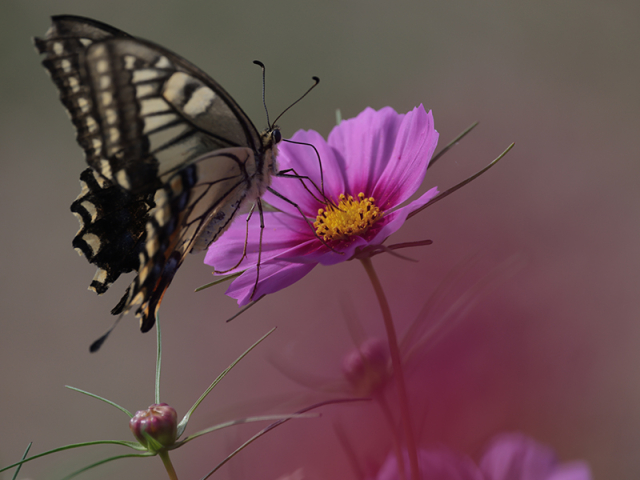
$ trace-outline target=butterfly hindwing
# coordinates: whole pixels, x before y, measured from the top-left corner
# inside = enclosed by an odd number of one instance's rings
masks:
[[[79,220],[80,228],[72,242],[77,251],[86,257],[89,262],[99,267],[89,288],[99,294],[104,293],[113,282],[122,274],[138,269],[139,263],[138,252],[148,218],[148,213],[153,204],[152,199],[126,191],[103,177],[91,168],[87,168],[80,176],[81,186],[81,193],[71,205],[71,210]]]
[[[125,313],[134,305],[140,304],[136,312],[141,319],[141,331],[148,331],[153,325],[155,311],[174,275],[188,254],[204,250],[224,232],[243,203],[252,193],[246,189],[247,179],[255,173],[255,159],[252,149],[238,147],[218,150],[200,157],[171,176],[163,187],[156,192],[154,200],[156,207],[150,212],[146,227],[145,245],[139,252],[140,271],[130,286],[122,300],[112,312],[116,314]]]

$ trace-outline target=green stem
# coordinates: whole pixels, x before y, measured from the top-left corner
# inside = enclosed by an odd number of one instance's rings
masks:
[[[393,370],[396,382],[397,390],[400,406],[401,421],[403,428],[409,459],[412,480],[419,480],[419,471],[416,446],[413,431],[411,427],[410,414],[408,399],[403,370],[396,333],[389,305],[383,290],[382,286],[373,266],[370,258],[362,258],[361,261],[369,277],[379,302],[381,309],[388,340]],[[399,459],[400,464],[404,464],[404,459]]]
[[[168,451],[165,450],[158,453],[168,473],[171,480],[178,480],[178,478],[174,468],[170,459]]]

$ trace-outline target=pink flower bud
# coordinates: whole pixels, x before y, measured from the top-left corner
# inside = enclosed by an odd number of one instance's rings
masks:
[[[130,428],[133,434],[140,444],[153,451],[170,446],[174,444],[177,436],[177,415],[176,410],[165,403],[159,404],[152,404],[148,409],[139,411],[130,419]]]
[[[359,395],[368,395],[375,393],[385,385],[389,376],[389,364],[387,347],[383,341],[373,338],[367,340],[357,349],[349,353],[344,357],[342,366],[343,372],[346,378]]]

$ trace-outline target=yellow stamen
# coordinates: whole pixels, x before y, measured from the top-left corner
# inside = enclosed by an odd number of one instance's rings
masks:
[[[314,224],[318,236],[322,237],[325,241],[338,240],[342,240],[354,235],[360,235],[364,233],[378,220],[382,217],[383,213],[375,204],[375,200],[373,197],[365,198],[364,193],[359,193],[356,200],[350,195],[346,197],[343,193],[339,197],[339,204],[337,206],[330,205],[325,209],[319,209],[317,218]]]

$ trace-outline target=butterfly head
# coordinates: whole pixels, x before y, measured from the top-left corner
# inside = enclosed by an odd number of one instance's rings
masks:
[[[268,130],[269,134],[271,137],[273,145],[277,144],[282,140],[282,136],[279,127],[275,126],[274,126]]]
[[[269,173],[271,175],[277,173],[277,167],[276,158],[278,153],[277,144],[282,141],[282,135],[278,126],[274,125],[264,130],[261,136],[263,151],[265,162],[265,168]]]

